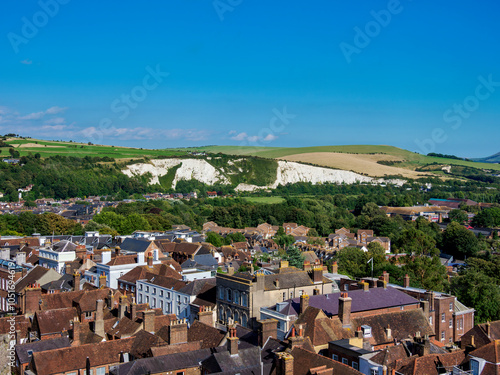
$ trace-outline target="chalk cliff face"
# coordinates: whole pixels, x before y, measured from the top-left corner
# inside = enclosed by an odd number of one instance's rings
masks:
[[[383,183],[389,183],[401,185],[405,181],[399,180],[394,180],[388,181],[381,179],[376,179],[358,174],[353,172],[306,165],[294,162],[278,161],[278,166],[276,172],[276,177],[274,183],[264,186],[259,186],[241,183],[236,188],[237,191],[252,191],[258,189],[273,189],[280,185],[291,184],[299,182],[310,182],[314,184],[323,183],[339,183],[351,184],[359,182],[380,184]],[[167,174],[172,167],[178,166],[172,184],[172,188],[175,188],[177,181],[195,179],[207,185],[222,184],[230,184],[230,180],[225,175],[224,168],[217,169],[205,160],[195,159],[174,159],[167,159],[153,160],[149,163],[144,163],[129,165],[122,172],[130,177],[134,175],[143,175],[148,173],[152,176],[150,184],[160,184],[159,178]]]

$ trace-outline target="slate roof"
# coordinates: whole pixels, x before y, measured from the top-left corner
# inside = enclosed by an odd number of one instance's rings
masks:
[[[351,312],[353,313],[362,311],[375,310],[379,309],[405,305],[419,304],[418,300],[394,288],[387,287],[387,289],[381,288],[371,288],[366,293],[363,289],[348,291],[348,296],[352,298]],[[309,301],[309,306],[316,307],[322,309],[327,316],[338,315],[340,293],[330,293],[332,294],[316,295],[310,296]],[[300,296],[288,301],[296,315],[300,310]]]
[[[38,283],[38,282],[46,273],[50,271],[49,269],[39,266],[37,266],[31,270],[26,276],[18,280],[15,285],[15,292],[18,293],[22,292],[25,288],[32,284]]]
[[[193,296],[207,291],[207,285],[212,287],[216,285],[216,279],[214,278],[208,278],[206,279],[202,279],[194,280],[189,283],[183,287],[179,289],[179,293],[180,292]]]
[[[394,368],[396,361],[408,358],[408,355],[403,345],[399,344],[401,345],[396,345],[388,347],[380,351],[370,358],[371,361],[391,368]]]
[[[158,357],[141,359],[123,364],[110,373],[116,375],[141,375],[149,373],[153,374],[185,369],[186,368],[191,368],[198,367],[200,362],[211,356],[211,352],[208,348],[184,353],[176,353]]]
[[[31,343],[28,343],[20,345],[16,345],[15,349],[18,357],[21,364],[26,364],[30,362],[32,354],[33,353],[41,352],[51,350],[68,347],[70,346],[70,342],[68,337],[59,337],[61,338],[42,340]],[[32,351],[31,356],[27,351]]]
[[[211,373],[227,373],[229,374],[242,373],[242,371],[254,371],[260,375],[260,349],[257,347],[243,349],[239,348],[238,354],[232,356],[225,347],[220,347],[215,349],[215,351],[211,357],[202,362],[202,366],[207,369]]]
[[[76,250],[77,245],[67,240],[63,240],[58,242],[57,242],[52,245],[52,250],[58,252],[62,253],[63,252],[71,252]]]
[[[152,241],[147,240],[143,239],[131,238],[126,238],[119,247],[123,250],[130,251],[138,253],[139,252],[145,252],[150,245],[151,245]]]

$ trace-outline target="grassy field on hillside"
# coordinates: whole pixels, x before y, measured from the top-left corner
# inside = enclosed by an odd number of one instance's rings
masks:
[[[185,150],[168,149],[158,150],[154,150],[135,148],[130,148],[114,146],[96,145],[92,145],[77,143],[39,140],[30,138],[24,139],[17,138],[10,139],[6,142],[14,146],[21,156],[25,156],[30,153],[34,154],[39,153],[42,158],[58,155],[81,157],[90,156],[109,157],[120,160],[129,159],[139,159],[145,157],[153,158],[160,156],[180,156],[188,154]],[[8,148],[0,148],[0,157],[10,157]]]
[[[426,156],[406,150],[391,146],[383,145],[349,145],[345,146],[325,146],[309,147],[289,148],[267,147],[235,146],[210,146],[197,148],[197,150],[209,152],[219,152],[236,155],[253,155],[261,157],[274,158],[280,159],[285,158],[321,165],[330,166],[325,164],[325,153],[364,154],[381,154],[390,155],[398,158],[402,162],[397,164],[397,168],[404,168],[412,170],[425,165],[433,163],[469,166],[468,167],[500,170],[500,164],[480,163],[460,160]],[[301,154],[307,154],[307,160],[301,160]],[[310,155],[318,152],[317,160]]]
[[[276,196],[272,197],[244,197],[244,199],[252,203],[270,204],[274,204],[281,203],[285,201],[285,199],[279,196]]]

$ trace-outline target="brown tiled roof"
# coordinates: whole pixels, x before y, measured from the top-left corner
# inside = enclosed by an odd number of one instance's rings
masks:
[[[33,363],[35,368],[35,372],[39,375],[47,375],[56,374],[74,371],[86,368],[87,358],[89,358],[91,367],[120,363],[120,354],[130,352],[135,338],[127,338],[127,339],[107,341],[96,344],[78,346],[35,353],[33,355]]]
[[[422,309],[414,309],[412,310],[395,312],[393,313],[384,313],[372,316],[352,318],[352,325],[355,329],[363,325],[369,325],[372,329],[372,336],[369,341],[373,345],[378,345],[391,342],[395,339],[399,341],[414,335],[417,331],[423,336],[425,335],[434,336],[434,332],[428,321],[424,315]],[[387,327],[391,328],[392,338],[388,338],[385,331]]]
[[[21,338],[27,337],[28,329],[31,325],[30,320],[23,315],[18,316],[10,317],[6,317],[0,318],[0,335],[5,334],[9,334],[10,330],[12,318],[14,318],[15,322],[15,327],[16,331],[20,331]]]
[[[133,343],[131,349],[130,353],[136,358],[145,358],[152,347],[158,347],[168,345],[164,340],[157,336],[141,329],[135,334]]]
[[[120,339],[133,336],[135,334],[142,328],[142,324],[136,321],[133,321],[127,317],[123,317],[114,328],[106,332],[110,337],[115,337]]]
[[[443,368],[450,369],[454,366],[462,364],[465,358],[465,351],[457,351],[452,353],[442,354],[433,354],[425,355],[420,357],[416,356],[400,361],[396,361],[396,371],[404,375],[437,375],[442,373]]]
[[[392,368],[394,368],[396,361],[406,359],[408,356],[406,351],[403,345],[396,345],[385,348],[369,359],[373,362]]]
[[[481,358],[491,363],[500,364],[500,340],[494,340],[494,341],[484,346],[469,353],[470,356]],[[498,365],[498,373],[500,373],[500,365]]]
[[[123,265],[137,263],[137,255],[120,255],[112,258],[112,259],[106,264],[110,266]]]
[[[191,326],[188,330],[188,342],[197,341],[202,341],[201,347],[202,349],[207,348],[211,348],[219,346],[221,342],[224,338],[226,334],[225,332],[217,329],[217,328],[207,325],[196,320]]]
[[[500,321],[494,321],[489,323],[490,325],[490,337],[486,333],[486,323],[480,324],[475,326],[467,332],[461,337],[462,347],[466,345],[470,344],[471,338],[474,335],[474,343],[476,348],[479,348],[487,344],[496,339],[500,339]]]
[[[68,308],[58,309],[51,310],[41,311],[35,313],[35,319],[37,323],[40,334],[43,335],[57,333],[64,331],[69,331],[71,328],[71,322],[77,315],[76,309],[72,307]]]
[[[80,304],[81,311],[91,311],[95,310],[97,299],[105,299],[109,294],[110,288],[102,288],[104,289],[86,290],[44,295],[42,297],[41,310],[59,309],[62,308],[72,307],[74,303]],[[119,291],[114,294],[114,300],[117,301],[121,295]]]
[[[333,368],[333,374],[352,375],[361,375],[362,373],[349,366],[326,357],[307,350],[300,347],[295,347],[291,352],[294,362],[294,375],[310,375],[310,369],[325,366],[329,369]]]
[[[191,342],[181,343],[175,344],[171,344],[166,346],[156,347],[152,347],[151,350],[152,356],[155,357],[171,354],[189,352],[201,349],[201,341],[195,341]]]

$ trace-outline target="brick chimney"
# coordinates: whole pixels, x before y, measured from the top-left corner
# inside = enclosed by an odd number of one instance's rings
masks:
[[[96,301],[96,312],[94,324],[94,333],[101,337],[105,337],[104,322],[104,300],[100,299]]]
[[[69,274],[67,275],[71,274],[71,265],[70,263],[66,263],[65,266],[65,274]]]
[[[487,321],[487,323],[485,325],[485,332],[488,337],[492,336],[491,335],[491,325],[489,321]]]
[[[125,316],[127,309],[128,300],[126,295],[122,295],[121,297],[120,295],[119,301],[118,318],[121,319]]]
[[[153,333],[155,332],[155,311],[153,310],[147,310],[143,311],[143,329],[148,332]]]
[[[292,355],[286,352],[281,352],[276,354],[276,362],[277,360],[276,369],[276,375],[293,375],[294,373],[294,359]]]
[[[383,271],[383,272],[382,276],[384,281],[388,284],[389,282],[389,273],[387,271]]]
[[[338,272],[338,264],[336,260],[334,263],[333,261],[332,268],[332,272],[333,274],[337,274]]]
[[[147,260],[147,264],[149,267],[153,267],[153,258],[152,256],[148,256]]]
[[[130,306],[130,318],[131,320],[135,320],[137,316],[137,306],[134,295],[132,298],[132,302]]]
[[[321,266],[314,266],[312,272],[312,279],[313,283],[317,284],[318,283],[322,283],[323,279],[323,267]]]
[[[293,327],[292,330],[291,334],[288,339],[290,348],[292,349],[303,344],[305,340],[304,334],[304,330],[302,325],[298,325],[297,327]]]
[[[76,320],[75,319],[72,323],[73,328],[72,330],[72,334],[73,342],[72,340],[71,346],[78,346],[81,344],[80,335],[80,322]]]
[[[408,274],[407,273],[404,277],[404,281],[403,285],[406,289],[407,288],[410,286],[410,278]]]
[[[32,314],[40,309],[41,295],[41,289],[39,284],[33,284],[25,289],[24,295],[24,299],[23,314]]]
[[[306,310],[309,305],[309,296],[305,293],[300,296],[300,314],[301,314]]]
[[[172,321],[169,327],[169,343],[170,345],[174,344],[183,343],[188,341],[188,327],[185,318],[180,320]]]
[[[104,288],[107,286],[106,277],[106,276],[103,272],[99,277],[99,288]]]
[[[208,306],[200,306],[199,308],[198,315],[198,319],[200,323],[203,323],[209,326],[213,327],[214,325],[214,321],[213,310]]]
[[[311,267],[310,261],[304,261],[303,268],[304,271],[308,272],[312,270],[312,265]]]
[[[348,297],[348,293],[346,292],[341,292],[341,295],[339,299],[339,303],[338,316],[342,323],[344,328],[350,327],[351,323],[351,312],[352,298]]]
[[[425,300],[420,302],[420,307],[422,308],[424,315],[428,320],[429,316],[429,302]]]
[[[74,291],[79,291],[80,289],[80,282],[81,276],[79,272],[75,271],[75,273],[73,275]]]
[[[258,338],[260,347],[263,347],[265,343],[269,337],[276,339],[277,337],[277,327],[278,321],[274,319],[266,319],[264,320],[259,320],[260,325],[258,333],[259,333]]]
[[[256,276],[256,290],[264,290],[265,288],[265,274],[261,271],[257,271]]]
[[[106,298],[106,302],[107,306],[109,309],[113,309],[114,307],[114,294],[113,289],[109,289],[109,292],[107,297]]]
[[[230,327],[228,333],[229,333],[229,337],[227,338],[227,342],[228,350],[231,356],[239,354],[238,353],[238,343],[239,339],[237,336],[236,328],[234,327]]]

